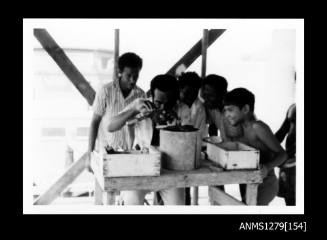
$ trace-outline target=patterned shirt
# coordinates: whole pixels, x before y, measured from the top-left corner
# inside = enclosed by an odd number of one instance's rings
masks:
[[[142,98],[146,96],[143,90],[136,86],[125,99],[120,88],[118,79],[113,81],[104,85],[97,93],[93,105],[93,110],[95,114],[102,116],[98,132],[98,145],[96,148],[97,150],[102,149],[107,146],[109,146],[117,150],[118,149],[128,150],[130,148],[132,140],[128,130],[127,126],[125,126],[121,129],[115,132],[111,133],[107,130],[108,124],[110,118],[116,116],[120,112],[128,105],[137,98]]]

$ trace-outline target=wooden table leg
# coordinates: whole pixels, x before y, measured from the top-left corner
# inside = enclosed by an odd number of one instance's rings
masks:
[[[114,191],[105,192],[101,187],[97,179],[95,177],[95,189],[94,193],[95,199],[95,205],[105,205],[103,204],[110,205],[115,205],[116,196],[116,192]]]
[[[218,204],[214,201],[214,197],[212,193],[212,188],[211,190],[212,186],[208,186],[208,192],[209,204],[212,205],[216,205]]]
[[[95,186],[94,193],[95,201],[95,205],[103,205],[103,194],[104,194],[102,189],[99,183],[98,182],[98,181],[95,177]]]
[[[246,187],[246,204],[249,205],[257,205],[257,195],[258,185],[260,184],[247,184]]]
[[[108,205],[115,205],[115,201],[116,193],[114,191],[110,191],[105,193],[106,195],[107,200],[106,203]]]
[[[198,205],[198,187],[196,186],[194,187],[193,188],[193,194],[191,195],[193,195],[191,199],[192,199],[192,205]]]

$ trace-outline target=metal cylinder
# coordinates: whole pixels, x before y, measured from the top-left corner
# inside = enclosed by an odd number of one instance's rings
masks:
[[[160,131],[160,150],[162,154],[162,167],[166,169],[175,170],[192,170],[198,167],[201,155],[201,136],[199,130],[186,132],[171,131],[162,129]]]

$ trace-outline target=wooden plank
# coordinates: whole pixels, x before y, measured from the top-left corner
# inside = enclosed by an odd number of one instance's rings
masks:
[[[95,151],[93,152],[91,160],[91,167],[99,182],[102,187],[104,177],[117,177],[140,176],[156,176],[160,175],[161,165],[161,153],[154,148],[150,148],[149,153],[142,153],[139,151],[133,151],[128,153],[110,154],[101,154]]]
[[[208,190],[209,192],[209,202],[213,204],[211,205],[245,205],[244,203],[238,200],[232,196],[223,191],[218,188],[213,186],[209,186]]]
[[[260,154],[258,150],[245,145],[238,142],[228,142],[214,143],[207,142],[207,150],[208,158],[214,162],[218,165],[224,168],[229,170],[238,169],[259,169],[259,160]]]
[[[140,176],[159,176],[161,167],[161,158],[160,154],[141,154],[143,153],[134,154],[109,154],[104,156],[103,169],[103,177],[119,177]]]
[[[158,191],[164,189],[185,187],[198,186],[223,185],[227,184],[250,183],[258,183],[262,182],[262,179],[260,170],[244,170],[224,171],[216,170],[212,167],[204,166],[199,169],[188,171],[170,171],[162,169],[160,176],[152,177],[119,177],[113,178],[105,177],[105,190],[143,190]]]
[[[93,89],[80,72],[74,65],[72,62],[47,31],[46,29],[34,29],[34,35],[38,40],[47,52],[53,59],[68,78],[74,85],[78,90],[84,97],[90,105],[92,105],[95,97],[95,92]]]
[[[246,187],[246,204],[249,205],[257,205],[257,194],[258,184],[247,184]]]
[[[88,160],[89,156],[86,152],[79,160],[72,164],[70,168],[68,168],[64,174],[46,191],[42,194],[35,200],[34,205],[45,205],[49,204],[55,200],[68,186],[70,184],[83,172],[87,165]]]

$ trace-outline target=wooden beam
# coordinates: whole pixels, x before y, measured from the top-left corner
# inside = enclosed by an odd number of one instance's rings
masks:
[[[218,188],[213,186],[209,186],[208,190],[209,192],[209,199],[211,204],[214,205],[245,205],[244,203],[238,200],[232,196],[223,191]]]
[[[35,200],[34,205],[45,205],[49,204],[55,200],[67,187],[70,184],[83,172],[86,167],[89,160],[89,156],[86,152],[79,160],[72,164],[70,168],[66,170],[66,171],[49,189],[42,194]]]
[[[175,75],[175,72],[177,68],[178,67],[182,64],[187,68],[201,55],[202,51],[202,39],[200,39],[189,51],[168,70],[167,74]],[[212,29],[208,31],[208,42],[207,47],[208,47],[220,36],[224,33],[226,29]]]
[[[260,170],[245,170],[223,171],[218,171],[213,168],[205,167],[200,167],[202,168],[190,171],[171,171],[162,169],[160,176],[138,177],[104,177],[104,189],[108,191],[113,190],[121,191],[126,190],[143,190],[158,191],[164,189],[198,186],[210,186],[230,184],[251,183],[258,183],[262,182],[262,179]]]
[[[78,90],[84,97],[90,105],[92,105],[95,97],[95,92],[93,89],[83,76],[64,52],[50,35],[46,29],[34,29],[34,35],[38,40],[47,52],[53,59],[68,78],[74,85]]]

